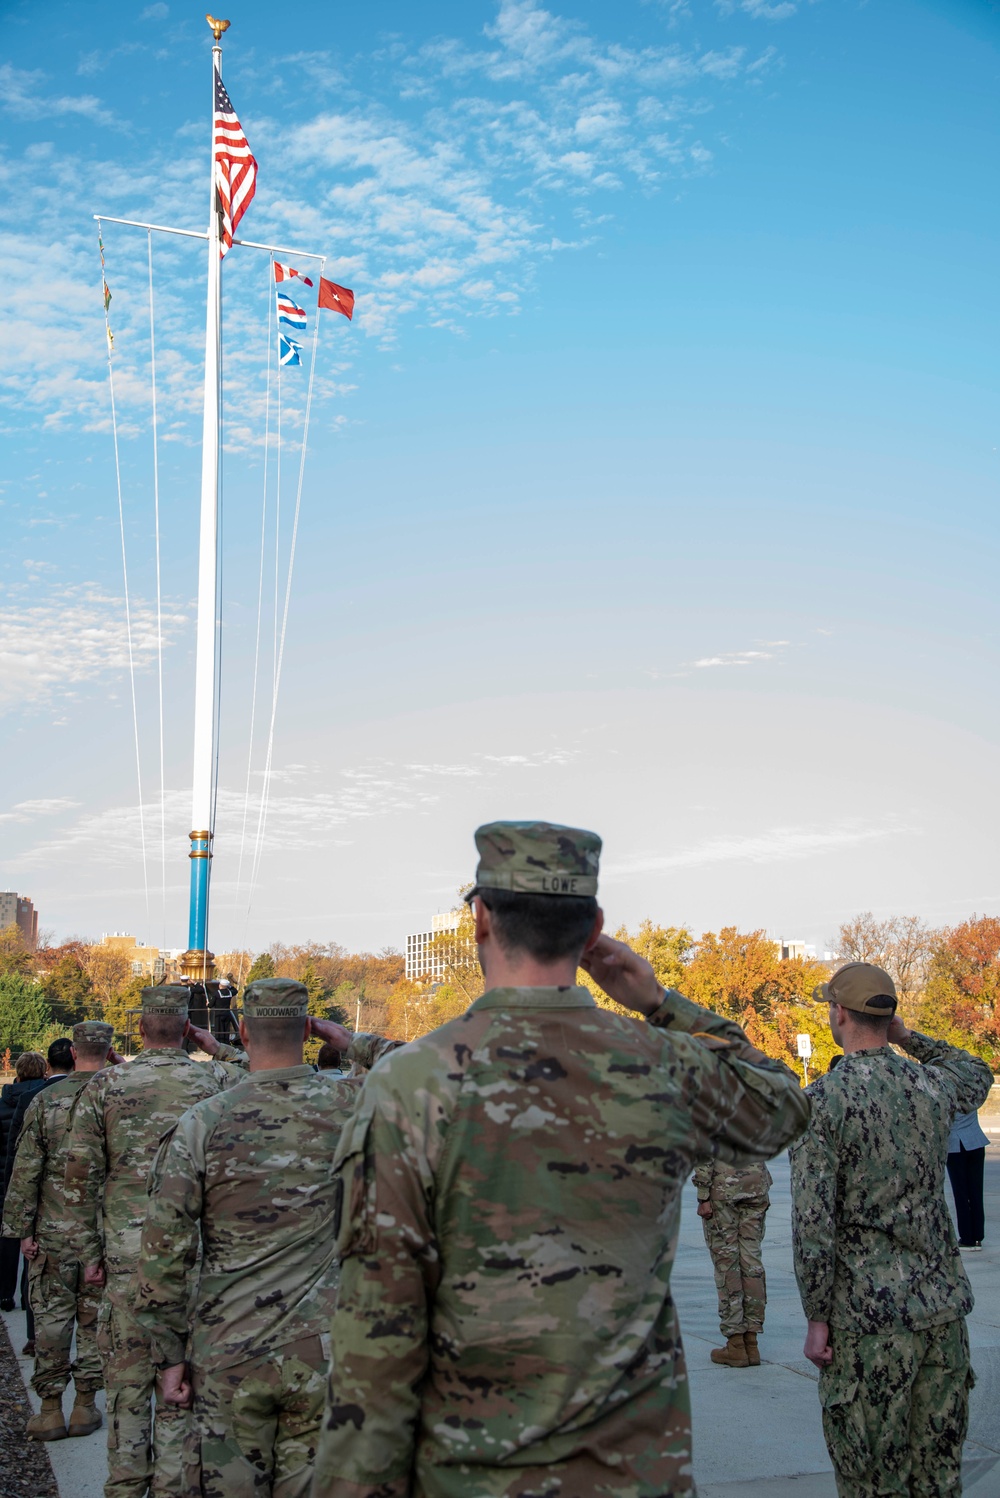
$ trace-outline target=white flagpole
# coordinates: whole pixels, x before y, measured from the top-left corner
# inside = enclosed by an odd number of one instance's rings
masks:
[[[192,809],[190,902],[188,948],[182,959],[183,976],[202,983],[214,977],[214,957],[208,949],[208,906],[211,860],[212,790],[216,745],[217,636],[220,602],[218,595],[218,491],[219,481],[221,261],[214,151],[215,78],[221,67],[220,30],[216,29],[212,57],[212,107],[213,131],[208,238],[208,269],[199,556]]]

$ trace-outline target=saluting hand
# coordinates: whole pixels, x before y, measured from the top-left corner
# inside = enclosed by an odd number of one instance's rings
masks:
[[[603,933],[592,948],[585,952],[580,963],[606,994],[622,1006],[646,1015],[653,1013],[663,1003],[663,991],[649,962],[635,953],[626,944]]]
[[[316,1038],[331,1045],[342,1052],[347,1050],[351,1041],[351,1033],[343,1026],[333,1021],[309,1016],[309,1029],[307,1038]]]
[[[210,1031],[193,1025],[189,1025],[188,1034],[195,1042],[201,1050],[211,1057],[215,1056],[220,1048],[220,1042]]]

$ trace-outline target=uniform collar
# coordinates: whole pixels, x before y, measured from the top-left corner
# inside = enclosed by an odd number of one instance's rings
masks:
[[[563,987],[549,986],[527,987],[500,987],[489,990],[477,999],[469,1008],[473,1011],[484,1009],[529,1008],[560,1009],[585,1008],[595,1007],[595,1001],[589,991],[581,986],[574,985]]]
[[[306,1076],[312,1077],[316,1075],[314,1068],[308,1064],[304,1063],[288,1067],[248,1071],[245,1080],[253,1082],[280,1082]]]

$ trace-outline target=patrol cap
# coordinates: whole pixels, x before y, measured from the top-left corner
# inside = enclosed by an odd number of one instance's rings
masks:
[[[244,1017],[257,1018],[307,1018],[309,1006],[309,993],[305,986],[297,981],[285,978],[264,978],[250,983],[244,991],[242,1007]]]
[[[852,962],[839,969],[829,980],[819,985],[814,991],[814,999],[818,1002],[835,1003],[853,1011],[872,1014],[885,1018],[893,1015],[896,1005],[896,990],[893,981],[885,971],[877,966],[862,962]]]
[[[102,1045],[108,1047],[112,1044],[114,1033],[112,1025],[108,1023],[96,1020],[88,1020],[75,1024],[72,1030],[72,1038],[75,1045],[97,1046]]]
[[[143,988],[141,995],[141,1005],[143,1014],[172,1014],[184,1019],[188,1018],[190,991],[186,984],[165,984]]]
[[[474,887],[466,899],[470,899],[479,889],[496,889],[514,892],[577,896],[596,896],[601,839],[593,832],[540,821],[509,821],[486,824],[476,830],[475,837],[479,858]]]

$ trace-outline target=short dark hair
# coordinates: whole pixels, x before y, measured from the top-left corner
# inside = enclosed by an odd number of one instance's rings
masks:
[[[867,1011],[849,1011],[852,1021],[856,1023],[859,1028],[881,1035],[886,1032],[894,1016],[897,1003],[886,996],[887,1001],[885,1014],[878,1014]],[[887,1007],[891,1002],[891,1009]]]
[[[493,917],[493,925],[498,943],[505,952],[523,951],[539,961],[553,961],[575,955],[579,957],[592,930],[598,911],[596,896],[570,896],[515,892],[491,888],[475,889],[472,896],[480,899]]]
[[[76,1060],[86,1062],[103,1061],[108,1055],[110,1045],[103,1042],[90,1041],[75,1043]]]
[[[166,1011],[142,1013],[141,1020],[141,1031],[153,1044],[167,1046],[181,1046],[187,1016],[182,1013]]]
[[[331,1044],[326,1042],[321,1045],[316,1062],[317,1068],[322,1070],[331,1069],[340,1069],[343,1061],[343,1053]]]
[[[50,1067],[54,1070],[71,1072],[74,1068],[74,1061],[72,1051],[72,1042],[69,1038],[61,1037],[53,1041],[49,1046],[47,1052],[47,1059]]]
[[[243,1018],[251,1041],[266,1049],[289,1047],[303,1039],[305,1021],[306,1015],[274,1017],[251,1016],[244,1014]]]

